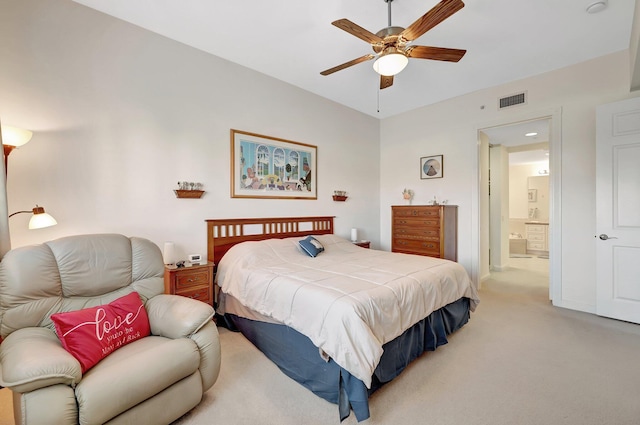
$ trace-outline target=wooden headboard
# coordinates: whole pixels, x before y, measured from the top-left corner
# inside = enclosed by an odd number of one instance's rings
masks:
[[[320,216],[316,217],[239,218],[229,219],[207,219],[207,260],[216,264],[229,249],[234,245],[241,242],[262,240],[274,238],[300,237],[309,235],[328,234],[334,234],[333,216]]]

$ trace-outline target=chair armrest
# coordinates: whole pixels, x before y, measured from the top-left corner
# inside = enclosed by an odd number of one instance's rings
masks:
[[[23,393],[56,384],[64,384],[73,386],[81,380],[82,376],[80,363],[70,354],[62,346],[53,330],[39,327],[29,327],[17,330],[6,337],[0,345],[0,385],[7,387],[16,392]]]
[[[204,326],[211,321],[215,313],[213,307],[205,303],[188,298],[176,295],[161,294],[153,297],[147,301],[145,305],[150,322],[151,334],[174,339],[186,337],[190,337]]]
[[[216,325],[212,321],[215,311],[211,306],[203,302],[180,296],[163,294],[150,298],[145,305],[149,319],[152,334],[173,339],[180,338],[191,338],[197,346],[200,353],[200,364],[199,368],[202,381],[203,392],[207,390],[214,384],[218,377],[220,369],[221,357],[219,337]]]
[[[197,344],[201,357],[199,370],[201,374],[203,388],[203,392],[211,388],[216,381],[220,372],[221,358],[221,350],[218,331],[216,324],[210,321],[197,332],[190,337]]]

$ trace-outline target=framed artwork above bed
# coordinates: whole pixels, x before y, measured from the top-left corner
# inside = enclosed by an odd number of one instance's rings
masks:
[[[317,199],[317,175],[316,171],[317,155],[317,147],[313,145],[231,129],[231,198],[266,198],[289,199]]]

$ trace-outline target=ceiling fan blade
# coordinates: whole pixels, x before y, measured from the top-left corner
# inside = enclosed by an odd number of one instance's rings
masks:
[[[369,54],[342,64],[326,70],[321,72],[320,74],[326,76],[338,71],[346,68],[374,58],[376,56],[373,54]]]
[[[464,7],[464,4],[462,0],[443,0],[424,15],[409,26],[399,35],[407,41],[412,41],[418,38],[428,31]]]
[[[383,39],[380,37],[363,28],[347,19],[340,19],[331,23],[335,26],[371,44],[383,43]]]
[[[392,76],[387,76],[381,75],[380,84],[380,89],[384,89],[390,87],[393,83],[394,77]]]
[[[426,46],[410,46],[406,51],[407,56],[411,58],[427,59],[444,61],[457,62],[466,54],[466,50]]]

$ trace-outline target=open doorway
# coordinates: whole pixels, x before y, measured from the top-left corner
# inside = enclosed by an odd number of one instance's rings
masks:
[[[515,285],[534,285],[547,292],[551,298],[549,283],[549,266],[551,201],[550,156],[551,118],[542,118],[488,128],[480,130],[480,136],[484,140],[488,150],[487,156],[489,193],[488,200],[488,229],[482,236],[487,239],[483,245],[488,248],[489,275],[506,272],[517,277],[512,279]],[[523,287],[523,291],[532,289]]]

